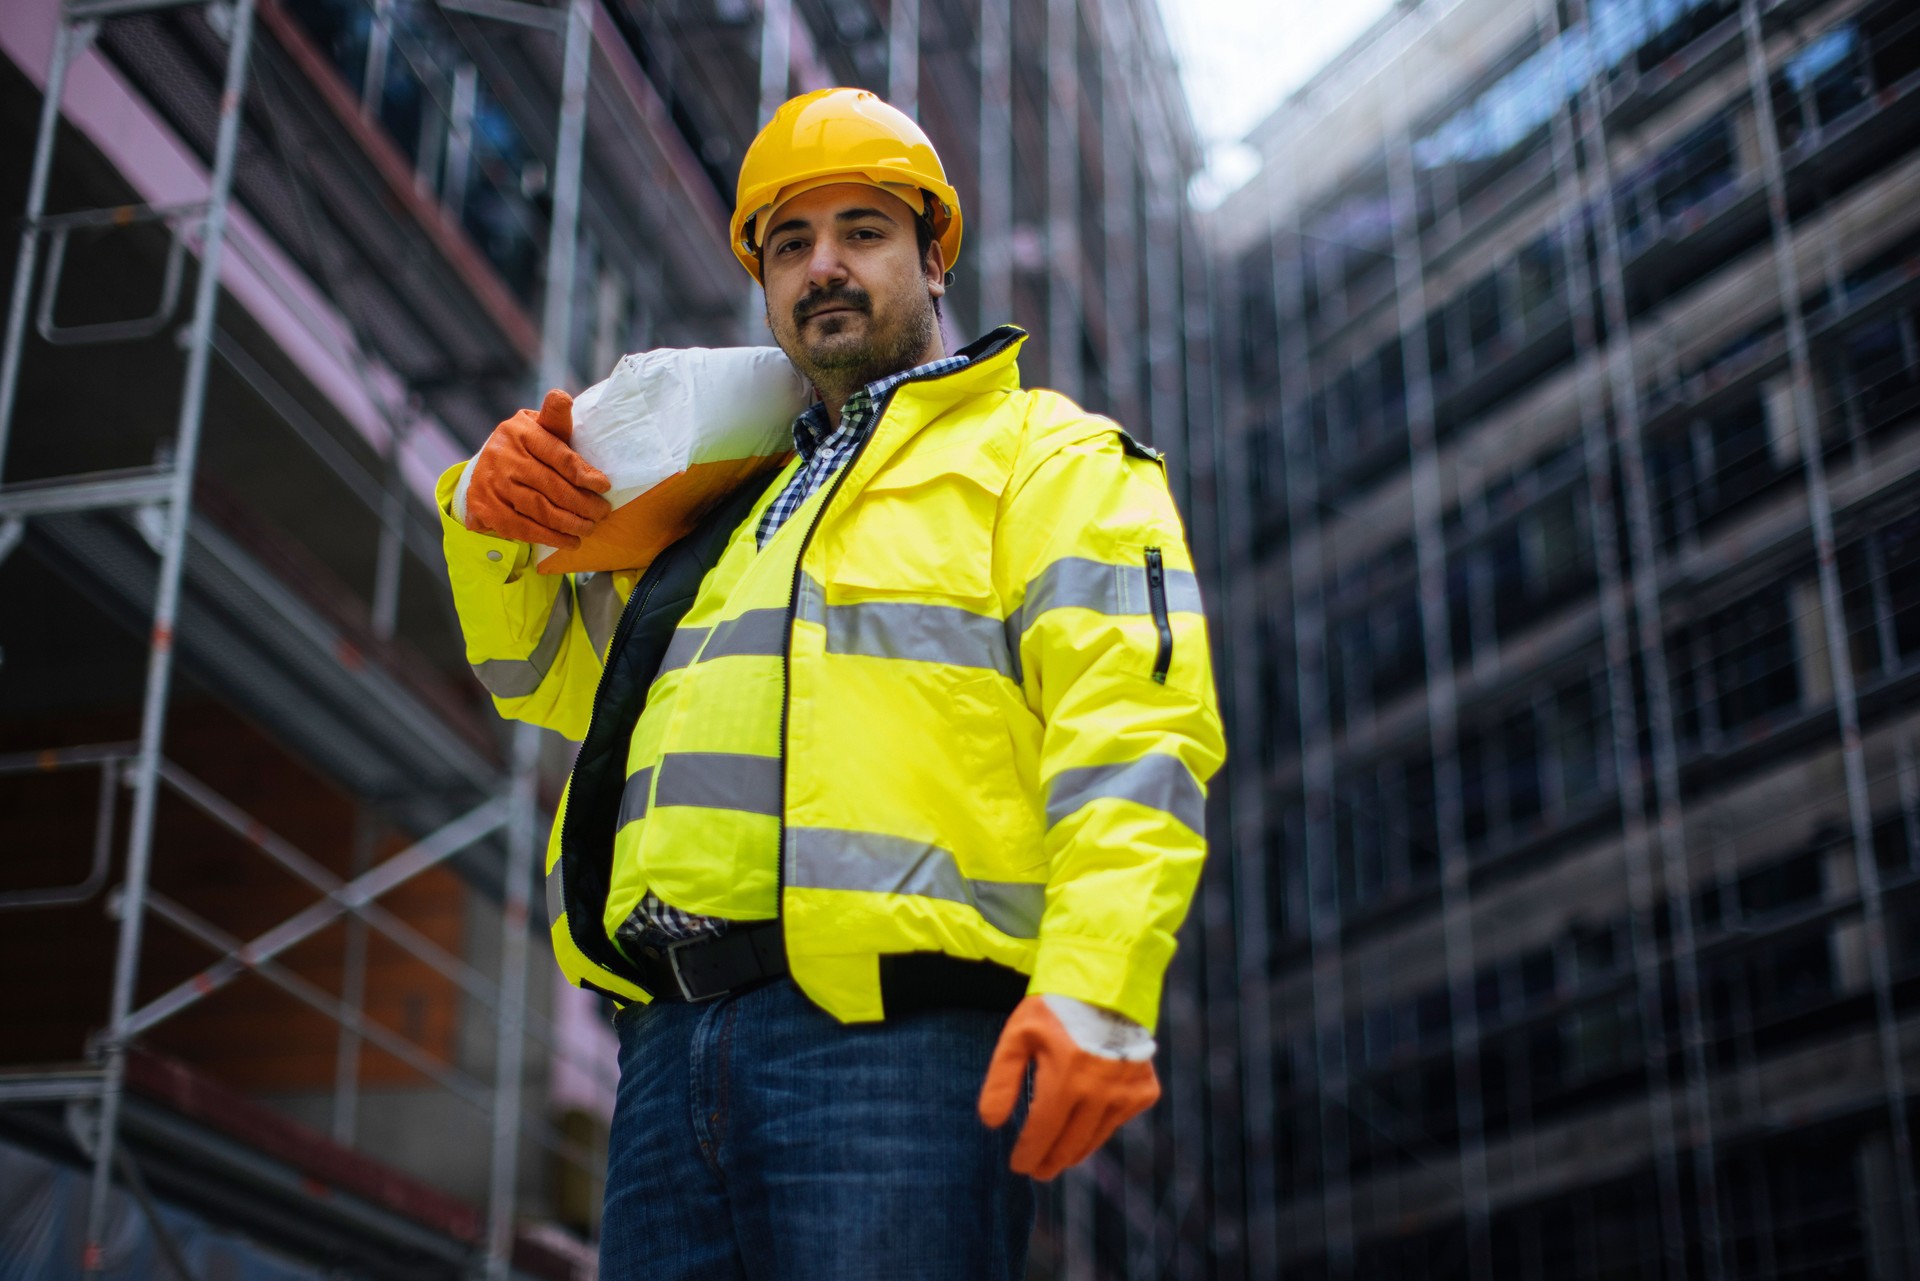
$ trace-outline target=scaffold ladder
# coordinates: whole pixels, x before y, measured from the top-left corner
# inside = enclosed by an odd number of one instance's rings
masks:
[[[133,795],[108,1024],[99,1048],[102,1074],[82,1263],[85,1276],[100,1274],[126,1067],[126,1024],[132,1005],[146,906],[161,753],[173,664],[173,640],[191,512],[192,485],[201,439],[216,307],[255,11],[254,0],[70,0],[62,5],[43,98],[0,365],[0,482],[16,401],[28,316],[43,239],[49,246],[38,329],[50,342],[120,342],[161,332],[172,318],[186,239],[197,223],[201,261],[184,338],[186,374],[170,459],[134,473],[89,474],[29,485],[0,485],[0,544],[16,544],[27,520],[44,515],[132,507],[147,507],[160,513],[160,563],[150,629],[148,663],[137,752],[128,775]],[[209,7],[210,26],[227,40],[227,53],[212,166],[205,201],[186,207],[131,206],[48,216],[47,194],[68,74],[94,43],[104,20],[191,5]],[[174,232],[160,305],[149,317],[64,330],[53,324],[53,308],[68,231],[86,225],[120,226],[139,221],[162,222]]]

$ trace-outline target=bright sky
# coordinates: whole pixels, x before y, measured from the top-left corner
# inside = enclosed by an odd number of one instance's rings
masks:
[[[1194,197],[1204,207],[1213,206],[1252,175],[1258,161],[1239,141],[1291,91],[1313,74],[1383,13],[1391,0],[1163,0],[1159,1],[1209,160],[1208,170],[1195,183]]]

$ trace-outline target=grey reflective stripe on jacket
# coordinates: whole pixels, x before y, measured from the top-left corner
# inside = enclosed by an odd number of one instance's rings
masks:
[[[954,606],[897,601],[867,601],[826,605],[823,586],[809,575],[803,577],[799,610],[800,618],[821,625],[826,633],[826,653],[937,663],[990,670],[1012,678],[1014,668],[999,619]]]
[[[918,840],[879,833],[789,826],[786,836],[787,884],[797,887],[877,892],[933,898],[970,905],[994,928],[1015,938],[1037,938],[1045,900],[1046,884],[976,880],[963,876],[953,852]]]
[[[735,810],[776,817],[781,815],[783,779],[782,761],[779,757],[717,752],[675,752],[664,754],[654,767],[657,780],[653,790],[653,807],[688,806]]]
[[[1078,608],[1109,616],[1148,616],[1152,610],[1145,563],[1117,564],[1083,558],[1062,558],[1052,563],[1026,587],[1022,603],[1006,619],[1006,642],[1013,655],[1014,679],[1020,679],[1020,640],[1040,616],[1054,609]],[[1197,576],[1191,571],[1167,567],[1163,572],[1168,613],[1201,613],[1203,608]]]
[[[650,801],[651,783],[654,771],[654,766],[647,766],[629,775],[624,786],[616,821],[616,830],[646,815]]]
[[[491,659],[471,665],[472,670],[492,695],[502,698],[520,698],[533,694],[544,680],[560,651],[572,613],[572,592],[564,579],[560,584],[541,635],[530,655],[524,659]]]
[[[624,608],[612,572],[595,572],[576,576],[574,581],[583,625],[596,654],[604,657]]]
[[[783,608],[771,607],[745,611],[740,615],[708,627],[681,625],[674,633],[660,667],[661,673],[686,667],[694,663],[741,656],[780,657],[785,653],[787,611]]]
[[[1049,829],[1094,801],[1105,799],[1123,800],[1169,814],[1198,835],[1204,835],[1205,792],[1182,760],[1166,754],[1150,754],[1126,763],[1061,769],[1047,788],[1047,821]]]

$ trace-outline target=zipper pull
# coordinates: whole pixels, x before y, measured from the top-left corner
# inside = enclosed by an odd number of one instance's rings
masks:
[[[1166,594],[1163,558],[1160,547],[1147,547],[1145,551],[1145,565],[1150,611],[1157,632],[1158,644],[1152,678],[1156,683],[1165,684],[1172,660],[1173,640]]]

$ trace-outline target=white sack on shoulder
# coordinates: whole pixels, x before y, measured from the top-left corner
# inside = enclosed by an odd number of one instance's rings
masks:
[[[772,347],[658,349],[624,356],[608,377],[574,398],[572,447],[612,482],[607,501],[616,508],[696,462],[790,452],[792,420],[810,403],[811,391],[780,349]]]
[[[574,397],[572,448],[610,479],[609,503],[617,509],[695,464],[784,454],[792,451],[791,423],[812,399],[811,389],[779,348],[770,347],[666,348],[626,355],[606,378]],[[536,550],[536,561],[544,561],[555,549],[542,546]]]

